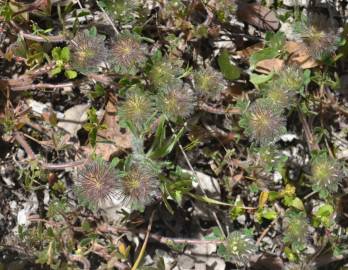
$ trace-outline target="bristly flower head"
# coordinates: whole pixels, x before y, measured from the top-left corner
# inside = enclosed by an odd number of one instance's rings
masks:
[[[219,94],[224,88],[223,81],[223,76],[218,72],[209,66],[207,68],[199,70],[200,71],[195,71],[193,75],[195,88],[199,93],[205,96],[212,98]]]
[[[121,180],[117,183],[118,189],[118,196],[125,204],[128,203],[134,204],[138,206],[145,206],[149,204],[158,196],[159,192],[159,181],[153,169],[145,162],[134,162],[128,169],[123,176]]]
[[[174,83],[180,75],[182,75],[184,71],[181,67],[182,63],[178,60],[169,59],[165,57],[166,58],[156,59],[154,62],[148,75],[151,82],[154,86],[155,88],[159,88],[166,87],[169,85]]]
[[[245,134],[258,143],[264,145],[272,142],[280,136],[286,132],[286,118],[282,114],[282,109],[278,106],[277,106],[269,99],[260,98],[253,102],[246,112],[242,116],[240,122],[241,127],[245,128]]]
[[[292,106],[294,104],[296,92],[291,90],[289,90],[278,80],[274,80],[264,85],[262,89],[263,97],[268,99],[272,101],[275,105],[280,107],[281,108],[288,108]]]
[[[141,42],[140,37],[135,35],[128,32],[126,32],[119,35],[118,36],[116,41],[113,45],[111,49],[111,54],[110,56],[112,65],[116,71],[123,74],[127,73],[128,74],[134,74],[138,71],[138,67],[142,66],[146,60],[146,51],[145,47]]]
[[[196,104],[196,99],[191,89],[185,84],[184,84],[179,80],[167,87],[161,90],[158,95],[158,104],[160,111],[166,115],[170,119],[175,121],[178,118],[186,118],[190,116],[193,112]]]
[[[343,177],[342,169],[342,165],[337,161],[331,158],[325,153],[321,153],[316,156],[314,156],[311,162],[311,179],[313,186],[313,190],[318,191],[324,196],[328,195],[329,193],[333,193],[338,191],[339,184]]]
[[[303,23],[297,30],[306,46],[309,54],[316,59],[321,59],[334,53],[338,46],[339,40],[339,34],[337,28],[334,24],[332,20],[325,15],[316,13],[313,13],[308,16],[307,22]]]
[[[298,212],[300,213],[290,211],[286,213],[286,216],[284,220],[284,235],[283,239],[284,243],[291,245],[292,249],[295,250],[302,250],[306,244],[308,235],[308,230],[309,228],[306,216],[303,212]]]
[[[296,91],[300,91],[301,89],[304,85],[305,78],[304,77],[304,73],[302,69],[296,66],[292,65],[288,66],[287,66],[281,70],[278,74],[278,76],[277,80],[281,87],[286,90],[295,92]]]
[[[242,265],[244,266],[248,265],[251,256],[255,254],[257,250],[256,242],[250,237],[240,231],[234,231],[229,234],[225,242],[224,247],[225,251],[222,254],[225,258],[227,260],[238,265]]]
[[[104,38],[99,35],[93,35],[87,30],[81,32],[78,32],[72,41],[70,42],[69,47],[71,54],[70,63],[73,68],[74,69],[82,73],[94,72],[97,71],[99,64],[106,60],[106,55],[107,53],[106,48],[104,45]]]
[[[139,127],[144,123],[151,117],[154,112],[154,107],[152,99],[147,95],[139,89],[129,89],[127,93],[126,100],[122,104],[119,110],[120,119],[125,121],[129,121],[133,123]]]
[[[80,198],[82,203],[87,205],[91,207],[99,207],[116,196],[116,184],[118,180],[117,173],[115,169],[111,165],[105,161],[99,159],[97,160],[92,160],[87,162],[84,167],[78,170],[77,178],[75,184],[77,194]]]

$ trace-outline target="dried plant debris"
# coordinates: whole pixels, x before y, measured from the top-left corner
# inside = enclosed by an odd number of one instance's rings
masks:
[[[0,0],[0,269],[141,269],[145,270],[164,269],[204,269],[341,270],[347,267],[348,248],[347,165],[347,135],[348,99],[346,83],[348,61],[347,26],[344,19],[348,16],[346,1],[139,0],[19,1]]]

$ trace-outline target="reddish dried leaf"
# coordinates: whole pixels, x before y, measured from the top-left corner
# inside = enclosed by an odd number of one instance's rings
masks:
[[[246,48],[236,52],[238,56],[240,56],[242,58],[248,58],[254,53],[263,49],[264,48],[264,44],[263,42],[259,42]]]
[[[314,67],[318,66],[318,64],[315,59],[312,58],[309,53],[306,47],[303,43],[292,41],[287,41],[285,45],[285,50],[290,54],[289,61],[290,63],[298,65],[303,69],[313,68]]]
[[[273,71],[278,72],[276,71],[280,71],[283,68],[284,64],[284,60],[275,58],[273,59],[266,59],[259,61],[256,65],[256,71],[257,71],[264,74],[268,74]]]

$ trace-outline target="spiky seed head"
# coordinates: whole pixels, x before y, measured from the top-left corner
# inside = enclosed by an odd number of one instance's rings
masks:
[[[99,64],[106,60],[107,51],[104,45],[104,38],[99,35],[94,36],[90,34],[87,30],[77,33],[73,40],[71,40],[69,44],[69,48],[71,53],[70,62],[72,68],[82,73],[87,73],[97,71]]]
[[[245,130],[245,134],[251,138],[251,139],[260,144],[263,145],[270,143],[286,132],[286,118],[282,114],[282,108],[276,105],[269,99],[260,98],[255,101],[242,116],[240,124]]]
[[[299,33],[301,37],[307,48],[308,53],[315,59],[321,59],[335,52],[337,48],[338,43],[339,39],[339,34],[337,28],[334,24],[332,20],[326,16],[322,14],[317,13],[309,14],[307,22],[300,29]]]
[[[326,190],[328,193],[332,193],[337,192],[340,182],[343,178],[342,167],[340,163],[332,158],[328,157],[326,153],[323,153],[314,157],[311,162],[311,180],[313,184],[313,189],[318,191],[322,190]]]
[[[153,103],[150,97],[141,91],[137,90],[131,91],[130,88],[131,93],[127,94],[126,100],[122,104],[119,110],[119,115],[121,120],[133,122],[136,126],[140,127],[143,123],[149,119],[154,112],[154,108]]]
[[[193,75],[195,88],[196,91],[205,96],[212,98],[219,94],[224,88],[223,81],[223,76],[218,72],[209,66],[207,68],[199,70],[200,71],[195,71]]]
[[[125,203],[133,203],[137,205],[144,206],[150,204],[159,193],[159,181],[153,171],[148,165],[139,163],[135,163],[127,170],[121,180],[117,183],[118,189],[118,197]]]
[[[149,72],[149,78],[152,84],[157,88],[167,87],[175,82],[179,76],[183,73],[183,69],[180,67],[181,63],[177,61],[168,59],[169,58],[163,58],[162,61],[154,63]]]
[[[301,249],[302,246],[306,244],[307,239],[308,235],[308,230],[309,228],[306,216],[303,212],[297,213],[291,212],[287,212],[284,221],[284,235],[283,240],[285,243],[290,245],[296,249]]]
[[[146,60],[146,50],[145,46],[141,42],[140,37],[137,36],[128,32],[126,32],[119,35],[116,41],[113,45],[111,49],[111,62],[116,71],[121,73],[134,74],[138,71],[138,67],[142,66]]]
[[[196,104],[196,100],[194,95],[191,89],[187,85],[182,83],[181,81],[176,81],[178,82],[172,84],[164,89],[162,89],[158,95],[158,104],[161,112],[165,113],[172,121],[178,118],[186,118],[190,116],[193,112]]]
[[[300,68],[294,65],[289,65],[291,66],[287,66],[280,71],[278,75],[278,82],[282,88],[290,92],[300,91],[301,89],[304,85],[304,79],[305,81],[303,70]]]
[[[94,208],[101,206],[108,201],[116,197],[116,190],[118,178],[116,170],[108,163],[105,161],[97,159],[99,160],[91,160],[86,163],[82,168],[78,170],[77,174],[77,178],[75,184],[75,189],[82,203]]]
[[[225,248],[226,250],[225,255],[225,259],[239,265],[248,265],[249,259],[250,261],[250,256],[256,253],[257,249],[255,241],[250,237],[244,234],[243,232],[239,231],[235,231],[231,233],[230,233],[227,238],[225,244]]]
[[[289,90],[281,84],[279,80],[275,80],[271,82],[270,82],[263,87],[262,89],[263,97],[268,99],[272,101],[275,105],[280,107],[281,108],[288,108],[292,106],[294,104],[296,92],[294,91]]]

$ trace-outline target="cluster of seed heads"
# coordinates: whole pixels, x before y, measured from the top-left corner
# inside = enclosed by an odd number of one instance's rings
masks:
[[[199,94],[212,98],[216,97],[224,88],[223,82],[223,78],[221,74],[213,69],[212,67],[208,66],[207,68],[199,70],[194,72],[193,77],[194,79],[195,89]]]
[[[308,53],[315,59],[321,59],[334,53],[338,46],[339,40],[339,35],[338,30],[333,20],[325,15],[317,13],[310,13],[306,22],[301,25],[298,30],[300,36],[307,48]]]
[[[241,121],[241,125],[245,128],[245,134],[251,138],[251,139],[260,144],[263,145],[270,143],[286,132],[286,118],[282,114],[281,108],[277,106],[269,99],[260,98],[253,102],[246,112],[242,117]]]
[[[191,89],[187,85],[182,83],[179,80],[176,84],[171,84],[160,92],[158,96],[158,103],[161,111],[170,119],[174,119],[178,117],[185,118],[189,117],[193,112],[195,105],[195,97]]]
[[[140,90],[136,91],[132,91],[132,89],[129,89],[126,99],[121,105],[119,111],[119,115],[121,119],[129,121],[133,123],[138,127],[142,126],[143,123],[149,119],[154,112],[154,105],[152,100],[150,96],[146,95],[143,91]]]
[[[72,39],[69,45],[71,56],[70,61],[72,68],[82,73],[94,72],[98,69],[98,65],[106,60],[107,54],[107,50],[104,44],[104,38],[99,35],[94,36],[90,34],[87,30],[77,33],[73,40]]]
[[[325,154],[321,154],[313,158],[311,162],[311,176],[310,178],[312,182],[314,190],[325,190],[330,193],[334,193],[338,191],[339,184],[343,177],[342,168],[341,164],[337,161],[329,157]]]
[[[141,42],[140,38],[135,35],[128,32],[120,34],[111,49],[111,53],[110,57],[113,65],[115,67],[116,71],[122,73],[133,74],[137,72],[137,67],[141,66],[146,60],[146,48]]]
[[[131,166],[125,173],[120,173],[107,162],[102,160],[91,160],[86,163],[78,172],[77,178],[75,184],[75,190],[82,203],[93,208],[97,208],[102,207],[106,203],[115,199],[120,200],[124,203],[136,203],[139,205],[147,205],[153,201],[154,197],[158,197],[159,193],[159,181],[155,175],[148,166],[139,164]]]
[[[255,241],[250,237],[239,231],[235,231],[231,233],[227,237],[226,241],[225,246],[226,251],[224,255],[225,259],[234,263],[238,265],[243,265],[243,266],[247,265],[250,260],[250,256],[256,253],[257,249]]]
[[[285,219],[284,222],[284,243],[292,245],[297,247],[303,245],[305,245],[307,240],[308,234],[308,228],[309,230],[307,219],[304,213],[300,212],[301,213],[291,213],[287,214]]]
[[[132,203],[139,205],[146,205],[152,202],[154,198],[158,197],[159,191],[159,185],[158,180],[156,176],[149,166],[145,164],[133,164],[130,168],[124,175],[121,180],[117,184],[118,195],[122,200],[125,204]]]
[[[295,66],[287,66],[274,75],[273,80],[261,86],[262,97],[255,100],[241,117],[240,124],[244,129],[247,136],[252,140],[261,145],[266,145],[274,142],[287,131],[286,126],[286,119],[284,110],[289,108],[295,104],[296,96],[300,92],[304,85],[304,74],[302,70]]]
[[[99,207],[108,201],[116,198],[116,190],[118,178],[118,175],[115,169],[106,162],[102,160],[91,160],[86,163],[83,168],[78,170],[77,178],[75,184],[77,194],[81,198],[83,202],[88,202],[94,207]]]

